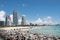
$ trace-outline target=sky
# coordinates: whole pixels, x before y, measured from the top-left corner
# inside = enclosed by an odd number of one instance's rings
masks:
[[[4,14],[6,15],[12,15],[13,11],[15,9],[17,10],[18,13],[18,17],[20,20],[22,15],[26,15],[26,19],[30,21],[33,22],[33,21],[36,21],[39,22],[39,21],[42,22],[43,20],[47,20],[47,18],[49,19],[50,18],[50,22],[51,20],[55,22],[57,22],[60,23],[60,0],[0,0],[0,16],[1,16],[0,21],[2,19],[4,20],[4,17],[2,18],[1,13],[2,13],[2,15],[4,16]],[[3,13],[5,13],[3,14]]]

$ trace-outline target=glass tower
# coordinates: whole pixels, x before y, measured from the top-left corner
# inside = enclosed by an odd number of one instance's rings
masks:
[[[13,25],[16,26],[18,25],[18,14],[16,10],[13,10]]]
[[[22,20],[21,25],[26,25],[26,19],[25,15],[22,15]]]
[[[5,22],[5,26],[10,26],[10,20],[11,20],[10,16],[6,16]]]

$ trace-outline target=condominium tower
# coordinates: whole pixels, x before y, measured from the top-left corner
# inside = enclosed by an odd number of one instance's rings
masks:
[[[11,22],[11,20],[10,16],[6,16],[5,21],[5,26],[10,26]]]
[[[21,25],[26,25],[26,19],[25,15],[22,15],[22,18]]]
[[[13,10],[13,25],[16,26],[18,25],[18,14],[16,10]]]

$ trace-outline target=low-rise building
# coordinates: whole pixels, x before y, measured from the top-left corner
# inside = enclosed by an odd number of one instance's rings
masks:
[[[0,26],[4,26],[4,21],[0,21]]]

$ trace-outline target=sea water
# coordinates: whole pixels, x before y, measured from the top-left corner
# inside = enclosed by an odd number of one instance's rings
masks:
[[[51,35],[58,36],[60,37],[60,26],[40,26],[42,27],[38,27],[34,29],[28,31],[36,33],[47,34]],[[33,28],[34,28],[34,27],[33,26]]]

